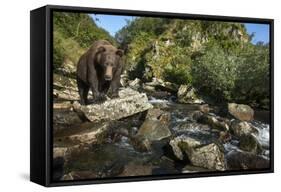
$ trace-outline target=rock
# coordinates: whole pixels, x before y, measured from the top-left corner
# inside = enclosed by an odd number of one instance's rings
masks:
[[[213,169],[221,171],[224,171],[226,167],[225,165],[224,158],[224,153],[218,145],[214,143],[211,143],[211,144],[201,147],[199,147],[195,149],[188,153],[188,157],[192,165],[209,169]]]
[[[63,158],[66,156],[67,150],[69,148],[65,147],[54,147],[53,150],[53,159],[60,157],[64,157]]]
[[[205,168],[193,166],[191,165],[187,165],[183,168],[182,168],[181,172],[184,173],[190,173],[205,172],[209,172],[210,170]]]
[[[154,120],[158,120],[162,123],[164,123],[168,124],[171,120],[171,115],[170,113],[157,108],[152,108],[147,111],[146,119]]]
[[[134,80],[129,82],[129,87],[135,90],[139,90],[141,87],[141,80],[138,78],[137,78]]]
[[[106,137],[110,131],[110,128],[109,123],[105,122],[106,123],[99,123],[95,124],[89,123],[85,123],[77,127],[68,128],[56,133],[54,137],[55,139],[55,143],[59,145],[64,145],[64,143],[67,143],[72,145],[83,144],[93,144],[102,143],[105,141]]]
[[[226,155],[227,167],[230,170],[240,170],[240,171],[244,169],[265,169],[270,167],[270,165],[269,160],[264,158],[264,157],[256,155],[252,153],[246,152],[237,151],[234,151],[230,152]]]
[[[181,85],[178,90],[177,94],[178,100],[180,103],[195,104],[201,104],[205,102],[197,96],[195,92],[196,92],[194,88],[188,85]]]
[[[53,78],[53,82],[54,88],[60,89],[58,88],[66,89],[70,89],[76,91],[78,91],[76,81],[75,79],[71,78],[61,75],[54,73]]]
[[[72,107],[72,106],[71,102],[67,101],[63,102],[55,103],[53,105],[53,109],[56,110],[73,110]]]
[[[87,174],[82,178],[88,178],[92,177],[96,178],[113,177],[118,175],[122,173],[124,169],[124,165],[127,163],[127,159],[129,155],[127,154],[128,152],[122,149],[115,145],[109,144],[104,144],[100,145],[92,145],[92,147],[88,149],[83,150],[79,150],[73,151],[71,156],[66,165],[68,169],[72,172],[89,171],[91,172],[91,174]]]
[[[242,137],[244,135],[249,135],[253,133],[254,134],[258,134],[258,130],[256,130],[252,125],[245,121],[234,120],[236,121],[232,121],[231,124],[230,128],[234,135],[238,137]]]
[[[171,140],[170,139],[169,145],[171,146],[175,156],[179,159],[182,160],[184,160],[184,154],[190,154],[193,149],[194,148],[200,145],[201,145],[200,141],[196,140],[192,138],[188,137],[181,135],[183,136],[179,136]]]
[[[142,93],[139,93],[129,88],[125,88],[127,89],[120,90],[119,93],[119,97],[114,99],[108,100],[102,103],[94,104],[85,106],[81,106],[78,102],[74,102],[73,106],[74,106],[75,111],[82,112],[89,121],[95,122],[115,120],[130,116],[135,114],[141,112],[145,111],[153,107],[148,101],[146,94]]]
[[[198,121],[201,117],[202,119],[203,113],[202,112],[197,110],[198,111],[194,111],[192,114],[192,119],[195,119],[193,120]]]
[[[80,124],[84,121],[82,121],[77,113],[73,111],[67,110],[54,110],[53,113],[53,122],[56,124],[71,125],[75,125]]]
[[[95,173],[91,171],[73,171],[69,173],[64,175],[62,179],[63,180],[78,180],[93,179],[98,177],[99,176]]]
[[[253,120],[254,115],[254,111],[250,106],[242,104],[230,103],[228,105],[228,109],[229,113],[237,119],[243,121],[249,121]]]
[[[178,85],[170,82],[164,82],[163,80],[159,79],[158,79],[154,77],[152,80],[152,82],[147,82],[144,87],[155,87],[153,88],[157,91],[163,91],[173,93],[177,93],[177,91],[179,87]]]
[[[129,85],[129,78],[127,72],[126,71],[122,74],[121,75],[120,81],[121,85],[121,86],[125,87]]]
[[[131,163],[130,162],[127,166],[126,164],[122,173],[117,176],[119,176],[123,177],[124,176],[141,176],[152,175],[152,171],[154,167],[153,165],[142,165]]]
[[[199,110],[203,113],[209,113],[210,109],[209,105],[207,104],[203,104],[199,106]]]
[[[147,121],[146,119],[140,128],[136,136],[145,138],[151,141],[160,140],[171,136],[171,133],[168,127],[168,124],[162,123],[161,121],[157,120],[153,120],[147,119]]]
[[[163,111],[154,110],[149,112],[148,113],[145,120],[139,129],[137,133],[132,139],[132,143],[135,149],[139,151],[145,152],[146,151],[150,151],[154,148],[158,148],[167,143],[167,138],[168,138],[172,135],[168,125],[169,125],[170,118],[167,114],[163,114]]]
[[[131,144],[133,145],[134,149],[141,152],[145,152],[152,151],[152,141],[149,140],[149,139],[141,137],[135,136],[136,137],[132,137],[131,140]]]
[[[156,91],[154,86],[150,86],[150,85],[143,84],[142,89],[147,92],[155,92]]]
[[[227,131],[221,131],[220,133],[219,140],[221,143],[225,143],[229,142],[232,138],[231,134]]]
[[[207,124],[213,129],[217,129],[223,131],[227,131],[229,130],[229,126],[226,120],[226,119],[220,117],[216,117],[212,115],[205,114],[199,117],[197,121],[200,123]]]
[[[55,100],[62,101],[66,101],[64,100],[71,101],[75,101],[79,100],[79,96],[78,91],[70,89],[54,89],[53,92],[53,96]]]
[[[61,75],[75,77],[76,73],[76,64],[71,61],[68,57],[65,57],[64,59],[61,67],[56,68],[56,73],[63,74]]]
[[[261,154],[262,150],[262,146],[261,145],[258,141],[255,136],[251,135],[242,135],[244,136],[240,137],[239,148],[245,151],[250,152],[256,154]]]

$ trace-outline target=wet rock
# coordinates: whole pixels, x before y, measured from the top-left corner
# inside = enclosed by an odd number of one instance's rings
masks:
[[[171,136],[171,133],[169,129],[167,124],[163,123],[159,120],[154,120],[146,119],[140,128],[137,134],[138,137],[142,137],[147,139],[151,141],[160,140]]]
[[[169,112],[161,110],[161,109],[156,108],[152,108],[147,111],[146,119],[157,120],[158,120],[162,123],[167,124],[171,121],[171,114]]]
[[[263,169],[268,168],[270,167],[270,163],[269,160],[264,158],[264,157],[253,154],[254,153],[235,151],[229,152],[226,156],[227,165],[228,169],[233,170],[253,169]]]
[[[200,111],[197,110],[193,112],[192,115],[192,119],[195,119],[193,120],[198,121],[203,115],[204,114]]]
[[[205,102],[196,95],[196,91],[192,86],[186,85],[181,85],[178,90],[177,94],[178,100],[180,103],[195,104],[201,104]]]
[[[137,113],[145,111],[153,107],[148,101],[146,94],[142,93],[140,93],[129,88],[125,88],[127,89],[120,90],[119,93],[119,97],[114,99],[108,100],[102,103],[89,105],[85,106],[81,106],[77,101],[73,105],[75,110],[84,114],[89,121],[96,122],[114,120],[120,119],[126,117],[133,115]]]
[[[199,110],[203,113],[209,113],[210,109],[209,105],[207,104],[203,104],[199,106]]]
[[[66,143],[73,145],[82,144],[86,144],[103,143],[106,139],[107,136],[110,131],[110,128],[109,123],[104,122],[106,123],[99,123],[95,124],[89,123],[85,123],[77,127],[68,128],[56,133],[54,137],[55,138],[55,142],[59,145],[63,145]]]
[[[239,148],[245,151],[250,152],[257,154],[261,154],[262,150],[262,146],[261,145],[258,141],[255,136],[251,135],[242,135],[244,136],[240,137]]]
[[[93,145],[90,149],[73,151],[71,157],[65,166],[73,173],[81,172],[90,171],[82,177],[84,178],[100,178],[117,176],[123,172],[124,166],[127,161],[128,156],[128,152],[124,150],[115,145],[107,144],[103,144],[101,145]]]
[[[230,133],[227,131],[221,131],[219,137],[219,141],[222,143],[226,143],[230,141],[231,141],[232,137]]]
[[[242,137],[244,135],[249,135],[253,133],[253,134],[257,134],[258,132],[251,124],[245,121],[242,121],[236,120],[231,122],[230,130],[232,131],[234,135],[238,137]]]
[[[171,146],[175,156],[179,159],[182,160],[184,160],[184,155],[186,154],[190,154],[193,149],[194,148],[200,145],[201,145],[200,141],[196,140],[192,138],[188,137],[181,135],[183,136],[179,136],[171,140],[170,139],[169,145]]]
[[[149,140],[149,139],[142,137],[134,136],[136,137],[132,137],[130,141],[131,141],[132,146],[133,144],[134,149],[141,152],[145,152],[152,151],[152,141]]]
[[[219,117],[216,117],[212,115],[205,114],[203,115],[199,118],[198,119],[197,121],[200,123],[207,124],[213,128],[211,129],[217,129],[223,131],[227,131],[229,130],[229,126],[227,120],[223,118]]]
[[[221,171],[224,171],[226,167],[225,165],[224,158],[224,153],[218,145],[214,143],[211,143],[211,144],[201,147],[199,147],[195,149],[188,153],[188,157],[192,165],[209,169],[213,169]]]
[[[229,113],[237,119],[243,121],[249,121],[253,120],[254,115],[254,111],[250,106],[242,104],[230,103],[228,105],[228,109]]]
[[[135,90],[139,90],[141,87],[141,80],[138,78],[137,78],[134,80],[129,82],[129,87]]]
[[[157,119],[153,119],[153,115],[151,114],[150,114],[140,127],[137,133],[132,139],[132,143],[135,149],[139,151],[145,152],[146,151],[150,151],[154,148],[160,148],[168,142],[167,139],[172,135],[170,130],[168,126],[167,120],[165,116],[161,117],[164,118],[159,120]]]

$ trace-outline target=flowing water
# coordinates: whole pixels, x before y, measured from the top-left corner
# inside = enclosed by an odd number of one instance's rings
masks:
[[[180,165],[175,160],[170,158],[165,151],[164,147],[160,144],[151,151],[147,152],[143,151],[141,152],[135,149],[130,136],[125,134],[120,136],[118,140],[97,146],[93,146],[90,150],[93,153],[86,152],[72,157],[69,164],[66,166],[67,170],[83,169],[88,170],[90,166],[90,169],[98,173],[97,177],[120,176],[121,166],[123,171],[126,170],[126,175],[141,175],[162,174],[185,173],[200,171],[204,171],[204,169],[191,167],[190,168],[183,170],[184,164]],[[213,129],[208,125],[199,123],[193,118],[194,112],[198,110],[199,105],[193,104],[180,104],[173,102],[173,98],[169,100],[150,98],[149,102],[158,108],[170,112],[171,116],[170,130],[171,130],[173,137],[182,136],[187,136],[198,140],[203,144],[207,144],[218,141],[220,131]],[[254,120],[250,123],[259,131],[256,137],[261,144],[263,149],[262,156],[269,159],[269,133],[270,129],[269,124]],[[236,138],[232,138],[230,141],[222,145],[226,154],[242,151],[238,148],[239,142]],[[126,129],[137,132],[137,127],[126,127]]]

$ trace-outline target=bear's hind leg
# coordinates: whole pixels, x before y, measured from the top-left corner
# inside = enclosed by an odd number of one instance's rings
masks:
[[[87,96],[88,96],[89,88],[85,83],[80,81],[81,80],[77,80],[78,90],[80,98],[80,104],[83,105],[87,105],[88,101]]]

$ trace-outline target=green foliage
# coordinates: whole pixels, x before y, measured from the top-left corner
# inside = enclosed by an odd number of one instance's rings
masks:
[[[117,44],[113,37],[110,36],[108,32],[103,29],[98,27],[93,20],[89,15],[80,13],[60,12],[54,12],[53,19],[53,57],[54,67],[56,71],[56,69],[65,65],[65,60],[70,61],[71,64],[75,66],[77,64],[78,60],[83,53],[89,48],[94,41],[101,39],[107,40],[114,44]]]
[[[269,97],[269,51],[268,46],[255,46],[251,44],[248,44],[241,48],[238,54],[234,51],[230,52],[223,49],[219,46],[215,45],[207,46],[202,56],[196,58],[192,67],[193,84],[202,91],[216,98],[226,101],[233,101],[242,103],[246,103],[254,105]]]
[[[130,78],[144,78],[153,76],[168,81],[179,84],[192,84],[204,94],[212,96],[220,101],[233,101],[251,104],[255,106],[262,103],[268,106],[269,96],[269,50],[268,45],[259,44],[254,45],[249,42],[254,36],[247,34],[244,24],[238,23],[191,20],[147,18],[137,18],[131,21],[117,33],[116,38],[119,43],[126,51],[127,68]]]

